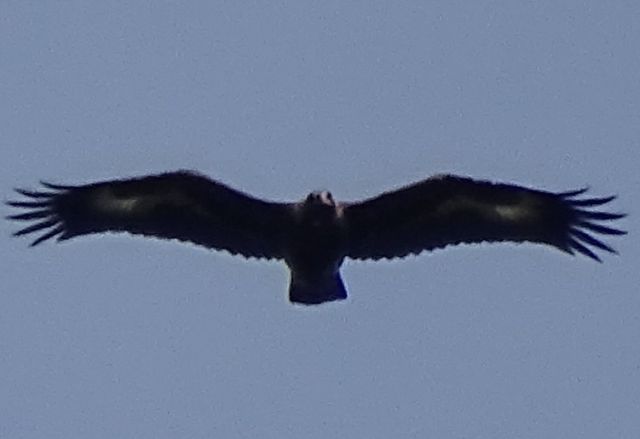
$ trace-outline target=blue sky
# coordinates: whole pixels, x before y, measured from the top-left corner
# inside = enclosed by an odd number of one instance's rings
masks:
[[[0,261],[4,274],[0,296],[0,437],[19,438],[297,437],[442,438],[638,437],[640,433],[640,293],[638,220],[640,144],[640,6],[636,2],[372,1],[190,2],[3,2],[0,6],[0,110],[1,198],[11,199],[13,187],[35,187],[40,179],[73,184],[178,169],[195,169],[250,193],[277,200],[297,200],[313,189],[331,189],[337,199],[355,200],[444,171],[560,191],[589,184],[595,195],[619,194],[611,208],[631,214],[619,224],[631,234],[610,241],[621,253],[598,263],[533,245],[466,246],[394,262],[344,264],[343,275],[350,291],[349,301],[306,309],[286,302],[287,271],[277,263],[249,261],[176,243],[112,235],[28,248],[26,240],[10,238],[17,225],[0,221]]]

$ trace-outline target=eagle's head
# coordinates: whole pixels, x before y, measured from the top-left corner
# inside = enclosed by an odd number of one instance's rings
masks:
[[[328,221],[332,222],[340,216],[339,211],[340,210],[331,193],[327,191],[314,191],[307,196],[302,203],[299,204],[301,217],[314,225],[327,224]]]
[[[309,207],[312,206],[323,206],[333,208],[335,208],[336,204],[331,193],[328,191],[312,191],[307,197],[305,201],[305,205]]]

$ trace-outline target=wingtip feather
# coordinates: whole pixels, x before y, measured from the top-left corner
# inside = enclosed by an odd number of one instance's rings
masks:
[[[30,243],[30,247],[33,247],[49,239],[62,232],[63,230],[63,226],[59,226],[47,232],[40,236]]]
[[[49,201],[18,201],[8,200],[10,201],[5,201],[5,204],[12,207],[27,208],[40,208],[45,207],[49,205]]]
[[[585,186],[583,187],[578,189],[561,192],[557,193],[556,195],[557,195],[564,198],[572,198],[581,195],[590,190],[590,186]]]
[[[20,194],[26,197],[31,198],[50,198],[56,194],[52,192],[50,192],[36,191],[18,188],[14,188],[15,191]]]
[[[571,247],[575,250],[584,255],[596,261],[601,262],[602,262],[601,258],[594,252],[586,246],[577,240],[578,239],[573,238],[572,240],[571,238]]]
[[[27,221],[35,219],[46,218],[50,216],[51,212],[47,209],[42,209],[40,210],[31,211],[23,213],[11,215],[7,217],[8,219],[22,221]]]
[[[49,182],[42,180],[40,180],[40,184],[50,189],[57,191],[64,191],[69,190],[74,188],[74,186],[70,185],[62,185]]]
[[[610,202],[616,199],[618,195],[612,195],[605,197],[589,198],[578,200],[571,200],[571,204],[575,206],[589,207],[602,205]]]
[[[13,236],[21,236],[27,234],[53,226],[58,223],[58,219],[49,219],[51,220],[46,220],[38,222],[15,232],[14,232]]]
[[[602,250],[617,255],[617,251],[612,247],[593,236],[592,233],[618,236],[627,234],[627,232],[619,229],[603,225],[602,222],[618,220],[627,216],[626,213],[600,211],[593,208],[607,204],[616,199],[617,195],[576,199],[574,198],[587,192],[588,186],[579,190],[575,190],[562,193],[561,197],[565,198],[572,213],[572,227],[570,231],[570,239],[568,245],[580,253],[594,260],[602,262],[601,258],[596,254],[594,250]]]

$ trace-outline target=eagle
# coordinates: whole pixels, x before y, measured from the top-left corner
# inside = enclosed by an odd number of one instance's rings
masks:
[[[40,232],[30,245],[36,245],[52,238],[62,241],[81,235],[109,232],[120,232],[181,241],[250,258],[282,260],[290,270],[289,298],[292,303],[311,305],[345,299],[347,292],[340,274],[340,267],[345,259],[374,260],[397,258],[458,244],[507,241],[545,244],[570,254],[578,253],[600,262],[599,252],[617,253],[612,247],[598,239],[598,235],[622,235],[626,233],[610,224],[626,215],[600,209],[616,197],[586,197],[587,188],[560,192],[549,192],[511,184],[497,183],[452,175],[438,175],[358,202],[337,202],[329,191],[313,191],[300,202],[273,202],[252,196],[192,171],[177,171],[135,178],[113,180],[74,186],[42,182],[39,190],[15,189],[23,198],[6,204],[22,211],[7,217],[12,220],[31,222],[13,234],[19,236]]]

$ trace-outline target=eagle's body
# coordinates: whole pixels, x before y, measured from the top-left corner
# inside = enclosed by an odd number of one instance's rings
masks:
[[[596,260],[600,260],[594,250],[616,252],[592,234],[619,235],[626,233],[602,223],[621,218],[623,214],[598,211],[592,208],[609,203],[615,197],[579,198],[587,189],[555,193],[449,175],[434,177],[360,202],[336,203],[329,192],[313,192],[299,203],[279,203],[257,199],[196,173],[180,171],[132,179],[107,181],[80,186],[63,186],[43,183],[47,191],[16,190],[27,198],[22,201],[9,201],[9,205],[28,210],[8,217],[15,220],[36,222],[14,234],[21,235],[43,230],[32,246],[54,237],[64,240],[80,235],[107,232],[123,232],[186,241],[209,248],[250,257],[284,260],[291,272],[289,298],[294,303],[315,304],[346,298],[347,294],[339,270],[344,258],[367,259],[395,258],[456,244],[503,241],[543,243],[569,253],[576,251]]]
[[[294,224],[291,230],[290,239],[285,256],[285,261],[291,270],[290,297],[291,302],[312,304],[346,298],[346,290],[340,277],[339,269],[346,255],[347,231],[343,221],[340,207],[336,205],[330,193],[324,192],[312,192],[303,202],[296,205],[294,209]]]

